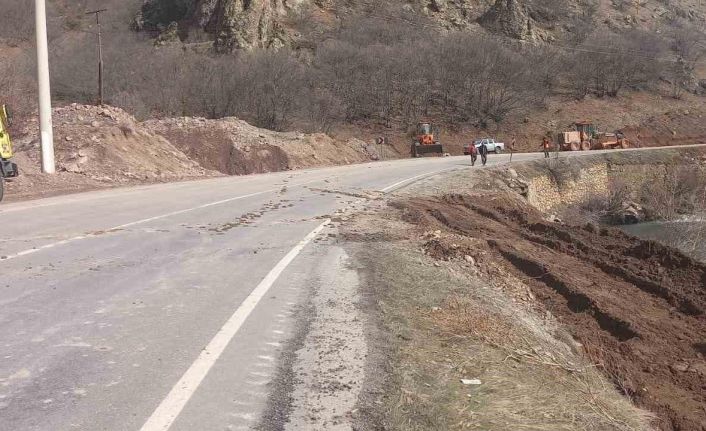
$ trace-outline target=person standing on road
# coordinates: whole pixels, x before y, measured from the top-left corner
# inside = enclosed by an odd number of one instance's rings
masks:
[[[516,139],[517,138],[513,137],[510,143],[509,149],[510,153],[510,162],[512,162],[513,155],[515,150],[516,140]]]
[[[486,145],[485,141],[481,141],[481,142],[478,148],[478,151],[481,157],[483,167],[484,166],[485,166],[487,162],[488,153],[488,149]]]
[[[550,152],[551,142],[548,136],[545,135],[542,142],[542,147],[545,157],[546,158],[550,158]]]
[[[475,144],[476,143],[471,143],[469,150],[471,158],[472,164],[472,166],[474,166],[478,156],[478,150]]]

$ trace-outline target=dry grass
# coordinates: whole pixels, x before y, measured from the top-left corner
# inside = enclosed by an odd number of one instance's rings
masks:
[[[463,374],[479,364],[484,366],[484,380],[493,388],[493,397],[489,399],[483,412],[478,412],[476,418],[496,424],[506,421],[513,429],[622,430],[637,430],[646,428],[653,417],[638,410],[616,392],[614,387],[590,364],[562,341],[556,340],[559,332],[552,321],[539,321],[524,308],[505,303],[504,310],[496,310],[483,298],[461,297],[454,295],[436,312],[427,316],[456,337],[468,337],[472,340],[481,340],[483,349],[479,349],[480,355],[459,365],[457,369]],[[572,343],[567,333],[559,336]],[[500,293],[496,289],[490,296]]]
[[[394,243],[363,243],[353,253],[365,263],[371,290],[376,291],[386,329],[395,342],[391,362],[392,375],[381,405],[384,429],[405,430],[448,430],[471,429],[520,430],[649,430],[652,416],[634,406],[597,370],[578,353],[579,349],[568,334],[562,331],[551,316],[541,315],[529,305],[531,301],[519,299],[529,290],[516,279],[490,280],[473,275],[466,263],[453,260],[438,267],[419,251],[419,244],[412,241]],[[352,227],[360,232],[382,226],[378,219],[367,217]],[[479,378],[483,383],[478,386],[461,384],[461,378]],[[409,227],[398,224],[397,228],[410,235]]]

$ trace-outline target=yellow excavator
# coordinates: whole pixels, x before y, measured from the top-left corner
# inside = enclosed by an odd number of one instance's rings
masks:
[[[11,116],[6,106],[4,105],[0,105],[0,201],[2,201],[4,194],[4,183],[6,178],[18,177],[19,172],[16,164],[10,161],[14,154],[12,144],[8,130],[11,122]]]

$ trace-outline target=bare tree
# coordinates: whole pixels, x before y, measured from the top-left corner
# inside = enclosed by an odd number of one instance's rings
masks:
[[[607,33],[595,33],[590,36],[565,59],[572,65],[567,70],[568,74],[567,79],[572,92],[579,99],[591,93],[601,97],[607,96],[616,97],[624,88],[640,88],[645,87],[657,81],[661,64],[656,60],[661,54],[661,46],[646,33],[634,31],[620,35]]]
[[[676,58],[672,63],[669,68],[673,91],[673,97],[680,98],[685,90],[689,88],[694,76],[694,71],[698,62],[703,58],[706,53],[705,42],[706,44],[706,36],[701,29],[692,26],[680,21],[673,23],[674,26],[671,32],[671,48]]]
[[[15,0],[0,0],[0,39],[4,39],[10,41],[25,41],[31,39],[34,31],[34,17],[33,8],[28,6],[27,2],[23,2]]]

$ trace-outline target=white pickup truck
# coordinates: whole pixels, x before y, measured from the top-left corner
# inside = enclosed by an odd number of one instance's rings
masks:
[[[478,148],[484,142],[489,152],[493,152],[497,154],[502,153],[505,149],[505,144],[501,142],[497,142],[491,138],[482,138],[484,139],[475,140],[473,143],[474,146]],[[470,144],[464,144],[464,155],[470,155]]]

